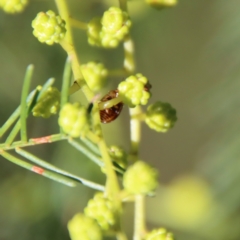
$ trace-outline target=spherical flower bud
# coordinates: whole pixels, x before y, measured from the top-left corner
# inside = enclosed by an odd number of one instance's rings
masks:
[[[27,5],[29,1],[30,0],[0,0],[0,8],[1,8],[7,13],[13,14],[22,12],[25,8]]]
[[[173,234],[168,232],[167,231],[167,230],[163,228],[158,228],[160,229],[155,229],[151,231],[151,232],[146,235],[145,240],[174,240]]]
[[[66,32],[65,23],[65,22],[60,16],[55,14],[53,11],[50,10],[45,13],[43,12],[38,13],[36,17],[32,22],[33,31],[33,35],[42,43],[47,43],[45,44],[51,45],[55,43],[59,43],[64,37]]]
[[[102,63],[90,62],[89,62],[86,64],[81,65],[81,70],[84,77],[89,87],[92,91],[96,92],[103,88],[106,83],[106,78],[108,74],[108,70],[106,69]]]
[[[95,194],[94,198],[89,200],[87,207],[84,210],[85,215],[94,219],[97,221],[102,230],[106,231],[112,229],[116,223],[117,221],[118,212],[116,208],[115,207],[114,202],[109,199],[104,197],[103,195],[104,194],[99,192]]]
[[[71,239],[72,240],[102,240],[102,232],[99,226],[95,220],[80,213],[77,213],[68,223],[68,228]]]
[[[168,103],[164,103],[159,101],[155,103],[148,106],[145,120],[146,124],[152,129],[158,132],[166,132],[173,127],[177,119],[176,112],[176,110]]]
[[[88,24],[87,30],[88,42],[90,45],[97,46],[102,46],[101,41],[100,33],[102,28],[101,22],[101,18],[95,17],[97,18],[93,18]]]
[[[117,146],[113,145],[114,146],[110,146],[109,150],[109,154],[113,161],[115,162],[121,167],[125,169],[127,166],[127,153],[121,148]]]
[[[157,9],[161,9],[167,7],[172,7],[176,5],[177,4],[177,0],[145,0],[147,4],[148,4],[153,7]]]
[[[83,134],[87,131],[89,127],[88,122],[87,109],[77,103],[74,104],[68,103],[63,106],[63,107],[60,112],[59,118],[58,121],[59,125],[63,130],[66,134],[68,134],[72,137],[78,137]]]
[[[145,85],[149,84],[148,83],[148,79],[144,76],[141,74],[137,74],[129,77],[123,81],[118,85],[119,95],[122,99],[124,103],[129,105],[129,107],[134,107],[137,105],[146,105],[151,95],[149,91],[145,89]]]
[[[107,33],[116,35],[117,37],[121,35],[121,34],[126,35],[129,31],[130,26],[131,28],[131,22],[127,13],[127,12],[122,11],[120,8],[116,7],[112,7],[105,11],[101,21],[102,25],[102,30]]]
[[[131,26],[131,21],[128,14],[117,7],[112,7],[105,11],[101,21],[102,25],[102,30],[100,34],[102,40],[102,46],[112,48],[117,47],[120,41],[122,41],[125,36],[129,33],[129,30]]]
[[[151,167],[151,166],[146,163],[142,161],[138,161],[128,168],[123,177],[123,185],[126,191],[127,191],[132,194],[150,194],[154,192],[158,185],[158,183],[157,179],[158,175],[157,170]]]
[[[36,104],[32,110],[33,116],[38,117],[49,118],[51,115],[56,114],[59,109],[60,105],[60,93],[58,89],[54,87],[49,87],[45,93],[41,96]]]

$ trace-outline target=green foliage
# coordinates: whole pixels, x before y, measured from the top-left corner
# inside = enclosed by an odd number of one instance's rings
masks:
[[[70,187],[76,187],[78,183],[99,191],[88,203],[84,210],[84,214],[78,213],[68,222],[69,233],[72,240],[102,240],[104,235],[111,234],[119,240],[126,240],[127,236],[120,222],[124,213],[123,202],[134,200],[135,204],[134,227],[134,239],[143,240],[147,232],[145,225],[144,202],[145,197],[154,193],[158,185],[158,171],[145,162],[139,160],[139,145],[141,141],[141,125],[146,114],[146,119],[151,119],[150,128],[154,123],[161,126],[170,128],[176,120],[176,113],[166,104],[161,111],[152,104],[145,115],[140,105],[146,105],[151,97],[150,89],[151,85],[146,77],[139,73],[135,73],[134,42],[130,35],[130,31],[132,24],[127,7],[127,1],[119,1],[119,7],[112,6],[102,14],[101,18],[94,18],[88,23],[82,23],[69,17],[70,15],[66,0],[55,0],[59,15],[50,10],[45,13],[40,11],[32,22],[33,34],[40,42],[52,45],[57,42],[68,55],[64,70],[61,93],[54,85],[54,79],[50,79],[42,86],[38,86],[30,93],[30,85],[34,68],[32,64],[27,68],[22,89],[21,104],[6,122],[0,130],[0,136],[4,135],[12,126],[16,122],[5,142],[0,145],[0,154],[7,160],[40,175]],[[103,185],[87,180],[55,166],[31,153],[24,150],[22,148],[39,144],[56,142],[63,140],[89,159],[100,168],[104,169],[105,177],[105,184]],[[72,25],[80,27],[87,32],[89,45],[107,48],[116,48],[122,43],[124,54],[123,65],[116,69],[110,69],[92,60],[86,64],[81,64],[73,39],[72,30]],[[108,123],[116,119],[120,114],[124,103],[129,107],[131,127],[130,132],[130,148],[128,153],[116,146],[107,147],[102,128],[101,122]],[[58,133],[31,139],[27,119],[32,111],[33,116],[47,118],[59,112],[58,122],[54,123],[60,128]],[[107,83],[108,78],[116,74],[126,79],[119,84],[117,89],[112,90],[101,99],[94,93],[102,91]],[[85,101],[80,100],[72,104],[68,97],[79,90],[84,94]],[[170,240],[169,234],[157,230],[158,235],[166,236],[166,240]],[[12,148],[16,151],[16,156],[9,153]],[[19,132],[21,140],[15,140]],[[165,119],[157,118],[160,113]],[[107,120],[103,121],[103,113]]]

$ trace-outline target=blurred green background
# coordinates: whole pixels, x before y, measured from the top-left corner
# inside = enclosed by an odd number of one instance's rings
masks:
[[[132,36],[135,41],[137,70],[147,76],[153,86],[151,103],[158,100],[170,102],[178,111],[178,121],[174,129],[165,134],[159,134],[143,126],[141,149],[141,158],[158,168],[160,173],[160,186],[155,197],[149,198],[147,202],[147,224],[149,229],[163,226],[174,232],[178,240],[240,240],[240,192],[239,188],[240,178],[240,100],[239,95],[240,79],[240,17],[239,12],[240,0],[179,0],[177,7],[160,11],[152,9],[141,1],[129,1],[130,11],[133,21]],[[86,187],[69,188],[34,174],[11,163],[0,157],[0,240],[69,240],[66,224],[75,213],[82,210],[94,192]],[[56,10],[54,1],[32,1],[23,13],[18,15],[10,15],[0,12],[0,71],[1,75],[0,102],[0,126],[4,123],[20,102],[21,88],[26,67],[32,62],[35,66],[35,70],[31,88],[41,85],[50,77],[56,77],[56,86],[60,87],[66,54],[57,44],[51,47],[39,43],[32,35],[31,21],[39,11]],[[77,151],[64,142],[38,146],[26,149],[38,156],[60,167],[93,181],[104,183],[104,177],[99,169]],[[122,65],[123,53],[121,48],[114,50],[105,50],[88,47],[85,31],[75,30],[75,41],[81,62],[96,60],[102,61],[108,68],[116,68]],[[117,1],[82,1],[68,0],[72,17],[85,22],[107,9],[109,3],[117,5]],[[114,122],[103,127],[108,144],[118,144],[129,149],[129,119],[126,107],[122,115]],[[29,137],[38,137],[58,132],[57,117],[46,120],[29,117]],[[126,214],[124,220],[125,228],[131,240],[133,208],[132,204],[126,204]],[[115,88],[120,80],[112,78],[103,93]],[[73,100],[81,99],[81,93],[75,93]]]

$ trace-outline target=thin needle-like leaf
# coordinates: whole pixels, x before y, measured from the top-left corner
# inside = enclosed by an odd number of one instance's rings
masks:
[[[0,137],[3,136],[3,135],[11,126],[17,119],[20,115],[21,108],[19,105],[17,108],[8,119],[0,129]],[[36,89],[32,91],[29,95],[27,99],[27,105],[30,106],[32,101],[33,101],[35,95],[37,90]]]
[[[18,120],[14,127],[7,138],[5,143],[3,144],[6,145],[11,145],[17,135],[20,130],[21,126],[21,122],[22,121]]]
[[[76,181],[70,179],[61,175],[55,173],[44,169],[29,163],[22,160],[4,151],[0,151],[0,155],[1,155],[6,159],[13,163],[18,165],[24,168],[34,172],[38,174],[51,179],[58,182],[71,187],[75,187],[76,185]]]
[[[20,105],[12,114],[4,124],[0,130],[0,137],[6,132],[17,119],[20,115]]]
[[[15,151],[22,156],[35,163],[38,165],[55,172],[62,175],[72,178],[78,181],[84,185],[89,187],[100,191],[104,191],[104,186],[98,184],[79,177],[66,171],[59,168],[43,160],[28,152],[22,149],[18,148],[16,148]]]
[[[66,61],[64,69],[62,85],[61,94],[61,108],[62,108],[64,104],[68,101],[69,91],[70,84],[71,78],[71,62],[69,56]]]
[[[43,85],[37,98],[37,102],[41,97],[45,92],[46,92],[48,88],[52,86],[54,84],[55,80],[54,78],[49,78],[51,79],[48,79],[44,85]]]
[[[92,152],[85,146],[74,140],[70,138],[69,137],[68,142],[78,150],[85,155],[91,160],[98,165],[98,166],[103,167],[105,166],[103,161],[96,155]],[[118,172],[122,174],[124,173],[124,170],[119,168],[120,167],[113,166],[113,169]]]
[[[100,152],[98,146],[89,140],[90,139],[84,138],[80,138],[81,141],[84,142],[85,145],[96,154],[99,155],[100,155]]]
[[[30,85],[31,80],[34,68],[34,66],[33,65],[29,65],[27,68],[25,76],[22,90],[21,101],[21,111],[20,115],[21,129],[21,140],[24,142],[28,141],[27,140],[27,128],[26,121],[28,113],[27,104],[27,96],[29,91]]]

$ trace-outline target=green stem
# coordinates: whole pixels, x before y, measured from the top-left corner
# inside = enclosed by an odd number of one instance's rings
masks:
[[[67,139],[68,137],[68,136],[61,134],[56,134],[54,135],[46,136],[38,138],[33,138],[31,140],[30,138],[28,142],[16,141],[14,142],[10,145],[7,141],[3,144],[0,144],[0,151],[3,150],[8,150],[13,149],[17,147],[26,147],[41,144],[45,143],[49,143],[58,141]]]
[[[126,77],[127,75],[127,73],[125,69],[113,69],[108,71],[108,76],[111,77]]]
[[[66,27],[67,31],[64,39],[61,43],[61,45],[65,51],[66,51],[72,62],[72,67],[74,78],[83,92],[89,103],[93,100],[94,94],[89,88],[86,83],[82,74],[79,60],[77,56],[73,41],[73,40],[69,18],[69,12],[67,7],[66,0],[55,0],[57,6],[61,16],[66,22]],[[102,139],[102,130],[100,124],[99,109],[94,107],[92,113],[94,124],[94,129],[100,137],[100,141],[98,143],[99,148],[105,164],[107,175],[106,192],[104,193],[111,195],[119,203],[117,199],[117,194],[119,191],[119,186],[116,175],[113,169],[112,163],[107,151],[106,143]]]
[[[27,142],[27,126],[26,121],[28,113],[27,104],[27,98],[30,87],[30,84],[34,68],[34,66],[33,65],[29,65],[27,68],[24,80],[22,92],[21,97],[21,111],[20,115],[21,127],[21,139],[23,142]]]
[[[122,10],[127,12],[127,0],[119,0],[119,5]]]
[[[55,0],[57,6],[60,14],[63,19],[64,19],[66,23],[66,27],[67,31],[64,40],[60,43],[63,48],[67,53],[69,57],[71,60],[72,65],[72,69],[75,81],[76,81],[83,92],[89,103],[92,99],[93,99],[94,95],[92,91],[89,88],[85,81],[81,71],[80,62],[78,58],[73,40],[70,22],[69,17],[70,19],[70,16],[66,2],[66,0]]]
[[[133,74],[135,72],[135,68],[134,51],[134,44],[132,38],[131,39],[130,34],[129,34],[125,37],[123,45],[124,51],[124,63],[123,63],[125,71],[129,74]]]
[[[97,146],[91,141],[87,138],[81,138],[80,140],[91,150],[96,154],[99,155],[100,153],[100,152]]]
[[[136,195],[135,198],[135,207],[134,224],[134,236],[133,240],[142,240],[144,235],[145,235],[146,230],[145,225],[145,196],[143,195]]]
[[[116,174],[115,174],[112,162],[108,153],[108,150],[104,140],[101,139],[98,143],[98,146],[105,164],[107,177],[106,188],[106,195],[113,198],[116,202],[117,205],[119,201],[118,196],[120,189],[117,178]]]
[[[78,20],[71,18],[69,18],[70,24],[71,26],[79,29],[86,30],[87,30],[88,26],[88,24],[84,22],[82,22]]]
[[[141,119],[135,116],[142,116],[142,111],[140,106],[136,106],[135,108],[129,108],[130,116],[130,135],[131,145],[130,156],[130,160],[136,162],[139,158],[139,146],[141,139]],[[142,195],[137,195],[135,198],[135,205],[134,228],[134,235],[133,240],[142,240],[145,233],[145,197]],[[135,71],[134,48],[134,44],[132,39],[129,35],[125,37],[123,46],[124,48],[124,56],[125,56],[123,65],[125,70],[130,74],[133,74]],[[126,2],[123,0],[119,0],[121,4],[121,2]]]
[[[140,119],[135,117],[137,115],[141,115],[142,113],[141,107],[139,106],[134,107],[136,108],[131,108],[129,109],[130,115],[130,136],[131,144],[130,157],[131,161],[135,161],[134,162],[138,160],[139,150],[139,146],[141,138],[141,121]]]
[[[60,175],[47,170],[41,168],[32,164],[26,162],[6,152],[1,150],[0,153],[3,157],[11,162],[24,168],[34,172],[38,174],[46,177],[58,182],[66,185],[70,187],[75,187],[77,182],[70,179]]]
[[[50,170],[57,173],[73,179],[78,181],[84,185],[97,190],[100,191],[104,191],[104,186],[98,184],[79,177],[66,171],[59,168],[43,160],[28,152],[22,149],[18,148],[16,148],[15,151],[22,156],[35,163],[38,165]]]

